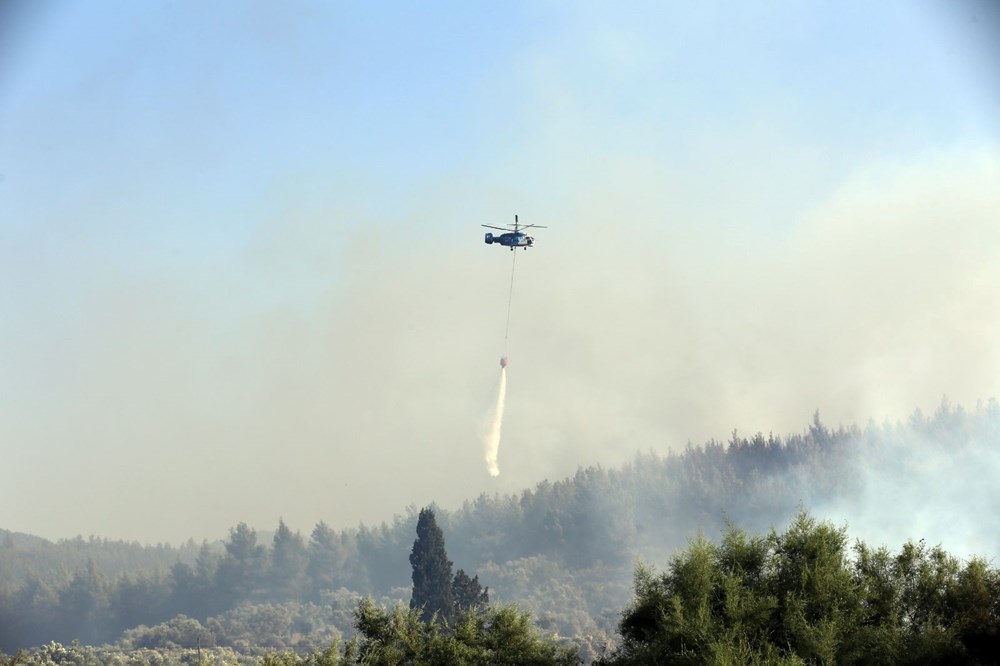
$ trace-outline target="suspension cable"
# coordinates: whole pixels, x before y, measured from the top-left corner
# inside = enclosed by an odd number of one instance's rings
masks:
[[[516,265],[516,258],[518,254],[516,246],[512,251],[513,257],[511,275],[506,323],[504,345],[504,357],[508,356],[507,355],[508,339],[511,308],[515,269]]]

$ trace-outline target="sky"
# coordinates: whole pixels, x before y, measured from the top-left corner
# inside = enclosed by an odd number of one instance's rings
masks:
[[[985,0],[811,3],[515,2],[502,3],[14,2],[0,8],[0,457],[0,527],[52,538],[92,535],[153,543],[222,538],[238,521],[271,530],[280,519],[307,534],[319,519],[339,528],[390,520],[411,505],[455,508],[483,493],[515,493],[591,465],[617,466],[642,451],[666,452],[733,432],[802,432],[817,409],[829,426],[903,421],[918,407],[930,414],[943,398],[970,408],[998,394],[1000,316],[1000,10]],[[535,248],[517,253],[508,344],[509,369],[498,478],[487,473],[481,443],[498,386],[513,254],[483,241],[481,224],[504,225],[515,216],[538,225]]]

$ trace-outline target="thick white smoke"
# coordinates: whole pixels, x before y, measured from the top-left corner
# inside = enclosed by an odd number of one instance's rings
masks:
[[[499,475],[498,458],[498,452],[501,436],[501,432],[504,410],[506,386],[506,369],[501,367],[500,381],[495,409],[489,422],[484,442],[485,459],[490,475],[495,477]]]

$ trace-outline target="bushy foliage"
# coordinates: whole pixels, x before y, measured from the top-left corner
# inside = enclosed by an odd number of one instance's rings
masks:
[[[311,651],[340,637],[341,633],[336,627],[332,607],[308,603],[287,602],[283,604],[270,604],[242,605],[208,621],[207,627],[216,637],[219,643],[247,652],[260,647],[275,649],[293,649],[299,651]]]
[[[82,646],[76,642],[67,646],[54,641],[40,647],[20,651],[12,657],[0,656],[0,666],[222,666],[256,666],[261,660],[257,657],[240,654],[228,648],[192,649],[140,649],[128,650],[107,646],[102,647]]]
[[[635,573],[635,598],[622,615],[619,626],[622,643],[603,663],[611,664],[810,663],[865,664],[993,664],[1000,646],[1000,573],[978,558],[963,564],[939,548],[928,548],[922,543],[906,543],[896,555],[883,548],[874,551],[859,541],[850,553],[845,530],[801,512],[784,532],[756,538],[730,525],[718,546],[699,535],[672,560],[667,571],[658,575],[641,565]]]
[[[496,592],[494,601],[517,603],[522,607],[531,610],[536,622],[543,630],[573,641],[585,661],[590,661],[603,652],[608,644],[613,641],[613,633],[619,613],[629,598],[630,567],[601,565],[584,569],[572,569],[550,558],[535,556],[498,565],[490,563],[482,571],[482,576],[493,583]]]
[[[184,648],[214,647],[216,643],[215,634],[195,619],[180,615],[168,621],[151,627],[143,625],[125,631],[119,641],[119,645],[125,649],[130,650],[145,648],[163,648],[167,649]]]
[[[366,600],[357,609],[358,651],[359,663],[387,665],[404,664],[515,664],[535,665],[580,663],[574,648],[563,647],[554,641],[543,638],[531,621],[530,614],[512,606],[493,606],[458,614],[452,626],[435,616],[424,622],[419,609],[404,609],[400,604],[388,611]]]

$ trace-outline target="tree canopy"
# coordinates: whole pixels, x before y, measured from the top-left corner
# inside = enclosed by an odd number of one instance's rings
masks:
[[[621,644],[602,662],[609,665],[665,663],[694,664],[725,663],[797,664],[801,663],[856,664],[993,664],[1000,651],[1000,573],[978,557],[964,564],[939,548],[909,541],[895,554],[857,542],[852,552],[848,549],[846,530],[814,519],[802,510],[785,532],[772,531],[768,537],[752,536],[731,525],[717,545],[698,535],[661,575],[639,565],[635,577],[635,599],[622,614],[619,626]]]

